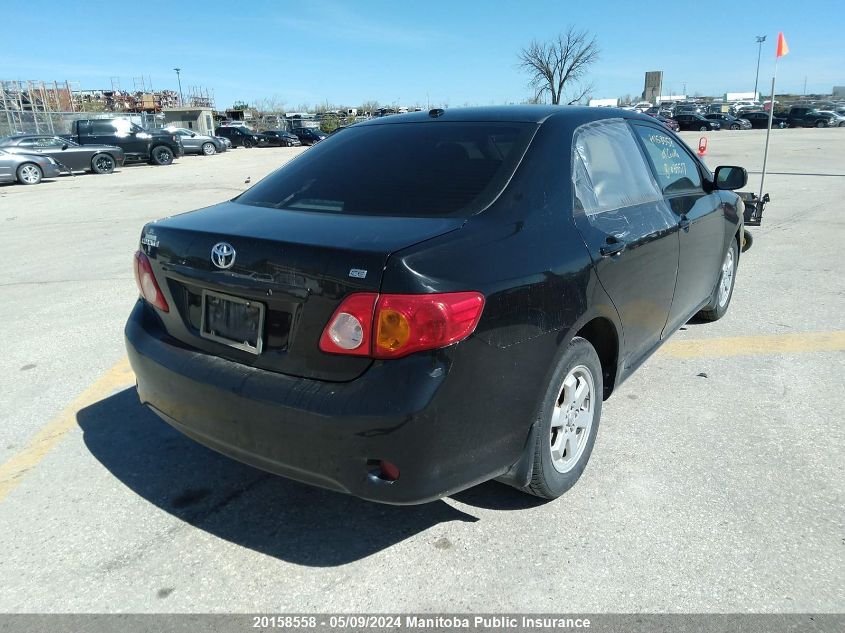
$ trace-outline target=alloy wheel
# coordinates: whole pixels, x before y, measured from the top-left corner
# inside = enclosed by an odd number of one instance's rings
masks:
[[[36,165],[26,164],[19,171],[19,178],[27,184],[37,184],[41,178],[41,171]]]
[[[719,285],[718,298],[718,303],[719,307],[724,307],[729,299],[733,282],[734,274],[734,260],[733,249],[728,249],[722,268]]]
[[[569,371],[563,382],[552,413],[549,446],[553,466],[558,472],[565,473],[571,470],[578,462],[587,444],[593,424],[595,412],[595,383],[591,372],[585,365],[579,365]]]

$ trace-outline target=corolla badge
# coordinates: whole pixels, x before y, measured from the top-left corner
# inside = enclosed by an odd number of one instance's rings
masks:
[[[219,242],[212,247],[211,254],[211,260],[214,265],[221,269],[228,269],[232,267],[235,261],[236,252],[232,245],[226,242]]]

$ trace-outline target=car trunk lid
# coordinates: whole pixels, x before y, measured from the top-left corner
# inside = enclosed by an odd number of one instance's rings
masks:
[[[332,355],[318,350],[320,334],[344,297],[353,292],[379,292],[384,265],[392,252],[459,228],[465,220],[458,218],[373,217],[285,210],[229,202],[146,225],[141,242],[170,306],[169,313],[159,313],[169,334],[180,341],[214,355],[260,368],[303,377],[340,381],[352,380],[365,371],[372,361],[368,358]],[[263,348],[259,354],[203,336],[203,295],[209,292],[262,305]],[[234,260],[229,268],[221,268],[212,262],[212,249],[223,242],[234,248]]]

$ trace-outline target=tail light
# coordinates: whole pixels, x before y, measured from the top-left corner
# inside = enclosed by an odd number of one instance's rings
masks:
[[[169,312],[169,307],[157,283],[148,257],[141,251],[136,251],[134,258],[134,273],[141,297],[154,306],[164,312]]]
[[[320,350],[330,353],[363,356],[385,359],[402,357],[419,351],[441,348],[464,339],[474,331],[483,312],[484,296],[477,292],[448,293],[412,295],[361,293],[349,295],[338,307],[321,336]]]

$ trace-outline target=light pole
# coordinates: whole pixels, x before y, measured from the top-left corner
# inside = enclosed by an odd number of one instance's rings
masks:
[[[758,83],[760,62],[761,54],[762,44],[766,39],[766,34],[761,36],[756,36],[756,40],[758,44],[758,54],[757,69],[755,77],[755,81],[754,96],[755,102],[758,98]]]
[[[179,100],[180,106],[184,106],[184,104],[181,85],[181,80],[180,76],[181,68],[177,68],[172,69],[176,72],[177,76],[177,80],[179,88],[179,95],[180,99]]]

